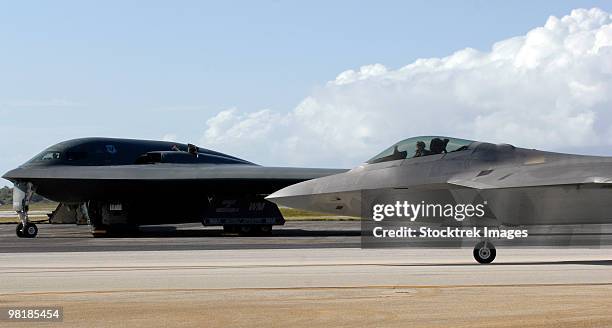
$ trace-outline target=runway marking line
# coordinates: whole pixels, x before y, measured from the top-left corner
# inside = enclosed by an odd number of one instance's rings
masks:
[[[328,286],[306,287],[254,287],[250,288],[246,287],[232,288],[181,288],[159,289],[125,289],[97,291],[93,290],[89,291],[69,291],[63,292],[59,291],[0,294],[0,296],[25,296],[48,295],[81,294],[102,294],[125,293],[141,293],[164,292],[185,292],[226,291],[272,291],[295,290],[308,290],[312,291],[321,290],[342,290],[365,289],[448,289],[475,288],[511,288],[534,287],[583,287],[606,286],[612,286],[612,283],[567,283],[549,284],[536,283],[532,284],[490,284],[476,285],[472,284],[464,285],[382,285],[378,286],[374,285],[358,286]]]
[[[44,273],[59,273],[82,272],[94,272],[99,271],[103,272],[124,271],[153,271],[176,270],[195,270],[204,269],[208,270],[225,269],[271,268],[327,267],[346,267],[353,266],[386,267],[419,267],[442,266],[454,266],[481,267],[482,264],[465,262],[467,263],[448,263],[444,264],[438,263],[412,263],[408,264],[396,263],[385,263],[381,264],[371,263],[353,263],[331,264],[290,264],[284,265],[280,264],[262,265],[237,265],[189,266],[149,266],[109,267],[5,267],[0,270],[0,274]],[[513,263],[498,263],[504,266],[494,264],[488,265],[489,268],[499,268],[506,267]],[[602,266],[600,264],[577,263],[574,265],[587,265]],[[515,266],[529,266],[531,263],[525,262],[526,263],[515,264]],[[559,266],[565,262],[558,262]],[[550,265],[556,265],[553,261]],[[16,271],[4,271],[12,269]]]

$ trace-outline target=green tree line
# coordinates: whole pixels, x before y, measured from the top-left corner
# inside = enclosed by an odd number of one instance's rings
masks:
[[[0,205],[12,204],[13,194],[13,188],[11,188],[6,186],[1,188],[0,189]],[[47,201],[44,197],[40,196],[41,195],[34,194],[32,197],[31,202],[35,203],[36,202]]]

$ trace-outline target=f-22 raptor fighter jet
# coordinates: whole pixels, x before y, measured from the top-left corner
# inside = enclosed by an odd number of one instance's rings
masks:
[[[427,203],[487,203],[487,217],[471,219],[470,224],[476,226],[514,226],[612,223],[612,157],[584,156],[518,148],[508,144],[496,144],[444,137],[424,136],[400,141],[361,165],[347,172],[311,180],[287,187],[272,194],[266,198],[280,205],[307,210],[339,215],[360,216],[371,220],[367,211],[372,205],[361,197],[369,192],[386,192],[390,195],[399,194],[412,204]],[[473,253],[476,260],[482,263],[490,263],[495,257],[495,248],[490,240],[482,240],[476,246]]]
[[[132,229],[138,225],[192,222],[223,226],[225,230],[246,234],[257,233],[269,233],[274,225],[283,224],[284,220],[276,205],[264,200],[265,196],[283,187],[306,180],[346,171],[334,169],[263,167],[239,158],[195,146],[170,142],[104,138],[85,138],[67,141],[51,146],[21,166],[6,173],[3,177],[14,183],[13,206],[22,221],[15,230],[18,237],[35,237],[39,229],[27,219],[30,199],[34,192],[46,198],[61,203],[57,211],[85,218],[95,237]]]

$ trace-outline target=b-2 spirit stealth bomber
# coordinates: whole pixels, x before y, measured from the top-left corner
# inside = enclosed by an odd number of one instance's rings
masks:
[[[61,203],[57,211],[83,217],[90,226],[94,236],[106,235],[110,232],[124,232],[140,225],[193,222],[223,226],[225,230],[247,234],[258,233],[269,233],[274,225],[283,224],[284,220],[276,205],[265,200],[265,196],[283,187],[310,179],[346,171],[335,169],[264,167],[236,157],[192,145],[171,142],[105,138],[83,138],[63,142],[49,147],[21,166],[6,173],[3,177],[14,183],[13,206],[22,221],[15,230],[18,237],[36,237],[38,229],[28,218],[29,201],[34,192],[46,198]]]

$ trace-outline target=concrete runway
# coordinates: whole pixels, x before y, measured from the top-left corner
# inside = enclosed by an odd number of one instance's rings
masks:
[[[274,227],[273,236],[265,237],[244,237],[223,235],[221,227],[203,227],[200,223],[184,224],[173,226],[148,226],[140,227],[141,232],[135,237],[125,238],[92,238],[88,226],[79,226],[71,224],[38,224],[39,230],[38,236],[33,239],[23,239],[15,237],[15,224],[0,224],[0,253],[15,252],[60,252],[127,251],[197,250],[214,249],[237,249],[252,248],[256,249],[311,248],[329,248],[360,247],[360,223],[356,221],[288,221],[285,226]]]
[[[40,225],[41,237],[31,240],[14,238],[14,226],[0,226],[0,306],[59,305],[64,307],[65,319],[58,327],[100,326],[127,327],[161,326],[258,327],[362,327],[437,327],[442,326],[465,327],[571,327],[612,326],[612,249],[606,247],[591,249],[562,249],[500,248],[494,265],[475,264],[469,248],[447,249],[359,249],[359,222],[290,222],[271,237],[222,237],[218,231],[183,224],[176,230],[153,228],[141,238],[92,239],[88,237],[86,227]],[[23,326],[23,323],[0,322],[1,326]]]
[[[289,249],[312,248],[361,248],[360,229],[360,221],[287,221],[286,225],[274,227],[273,236],[244,237],[235,235],[224,235],[219,227],[205,227],[198,223],[184,224],[173,226],[142,226],[138,234],[127,238],[92,238],[87,226],[79,226],[71,224],[39,224],[39,235],[34,239],[21,239],[15,237],[15,224],[0,224],[0,253],[15,252],[58,252],[133,251],[198,250],[231,249]],[[612,225],[592,225],[583,227],[579,226],[569,227],[530,227],[530,238],[533,238],[535,245],[540,245],[537,241],[545,245],[569,245],[587,247],[612,247]],[[411,242],[412,246],[430,248],[434,245],[446,245],[449,249],[455,246],[472,247],[477,241],[467,239],[459,243],[438,241],[434,243]],[[521,240],[501,240],[493,241],[499,248],[521,245]]]

